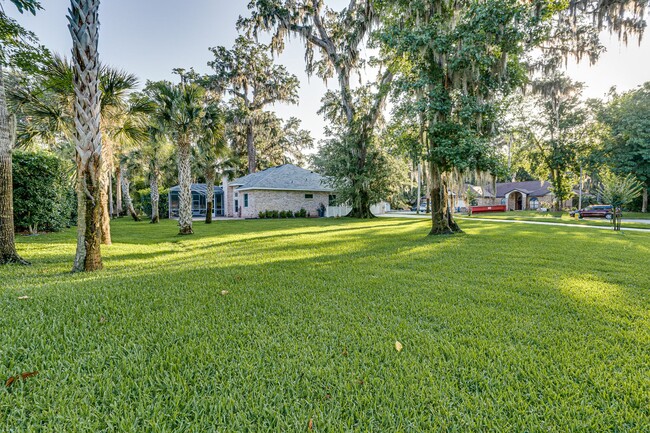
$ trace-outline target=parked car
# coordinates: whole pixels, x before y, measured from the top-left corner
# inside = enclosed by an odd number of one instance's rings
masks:
[[[422,202],[420,205],[420,207],[419,211],[422,213],[426,213],[427,208],[427,204],[426,202]],[[411,211],[415,212],[417,209],[417,204],[416,204],[412,206]]]
[[[576,214],[579,218],[590,217],[597,217],[609,219],[612,219],[614,212],[612,205],[591,205],[586,208],[569,212],[571,217],[576,216]],[[620,209],[616,215],[621,216]]]

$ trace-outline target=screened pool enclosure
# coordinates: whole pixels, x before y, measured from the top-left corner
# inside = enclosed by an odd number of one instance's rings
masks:
[[[201,218],[206,216],[207,210],[207,189],[205,184],[191,184],[192,202],[192,213],[194,218]],[[179,200],[180,186],[175,186],[170,189],[168,194],[169,208],[169,218],[179,218]],[[222,187],[215,186],[213,193],[214,198],[213,205],[213,217],[224,216],[224,196]]]

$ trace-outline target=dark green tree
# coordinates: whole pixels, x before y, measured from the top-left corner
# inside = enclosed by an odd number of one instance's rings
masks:
[[[582,159],[586,157],[592,146],[593,120],[581,98],[583,85],[561,74],[556,73],[542,79],[532,81],[532,89],[525,102],[512,107],[518,120],[514,126],[513,137],[527,149],[532,171],[541,178],[550,180],[555,200],[554,206],[557,211],[561,210],[564,202],[572,196],[573,187],[577,184]]]
[[[609,166],[619,175],[632,174],[643,184],[643,191],[642,212],[648,212],[648,188],[650,188],[650,81],[637,89],[621,94],[613,93],[610,101],[602,109],[599,113],[599,119],[608,129],[604,139],[604,147],[605,159]]]
[[[344,129],[338,124],[333,126],[336,132],[333,138],[350,148],[347,152],[355,161],[345,173],[330,173],[339,178],[337,182],[350,184],[352,209],[350,216],[361,218],[372,218],[370,197],[376,195],[368,189],[371,185],[367,180],[367,174],[374,169],[366,167],[373,152],[371,148],[376,137],[376,124],[388,93],[385,89],[393,78],[391,70],[386,69],[377,82],[378,89],[374,95],[374,102],[363,107],[357,106],[352,81],[353,76],[366,62],[360,54],[371,31],[378,22],[374,1],[365,0],[351,0],[346,8],[336,11],[326,6],[322,0],[251,0],[248,5],[252,16],[239,19],[238,27],[247,29],[255,37],[260,32],[270,32],[272,36],[271,48],[278,53],[284,49],[286,40],[292,36],[300,38],[305,44],[306,71],[309,76],[316,75],[326,82],[334,76],[339,84],[338,92],[333,93],[342,112],[345,123]]]
[[[36,36],[23,28],[13,19],[8,16],[0,3],[0,264],[12,263],[29,264],[18,255],[15,247],[12,169],[12,152],[15,140],[15,118],[8,110],[5,89],[5,80],[4,67],[9,66],[17,66],[28,70],[39,64],[47,56],[47,51],[38,46]],[[41,8],[40,2],[36,0],[10,0],[20,13],[27,12],[34,14]]]
[[[453,171],[488,170],[492,159],[491,142],[502,96],[524,82],[525,72],[521,61],[528,41],[537,37],[534,30],[541,18],[529,5],[518,2],[504,1],[481,2],[477,1],[448,2],[440,0],[393,1],[382,3],[382,19],[384,26],[380,36],[384,56],[402,60],[398,81],[398,90],[409,96],[401,101],[419,122],[422,131],[421,144],[428,163],[431,186],[432,224],[431,234],[452,234],[460,231],[451,211],[449,190]]]
[[[262,123],[264,119],[264,107],[280,102],[298,104],[297,91],[299,87],[299,82],[296,76],[289,73],[284,66],[274,64],[271,54],[271,47],[257,43],[246,37],[240,36],[236,41],[232,51],[222,47],[210,48],[215,58],[208,63],[216,73],[205,78],[206,86],[217,91],[226,90],[235,98],[234,103],[237,107],[236,121],[244,126],[246,134],[248,165],[248,172],[253,174],[257,169],[257,144],[255,138],[256,125]]]

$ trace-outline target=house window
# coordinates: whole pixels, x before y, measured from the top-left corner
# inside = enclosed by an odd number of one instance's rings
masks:
[[[249,204],[249,196],[248,194],[244,194],[244,208],[248,208]]]
[[[506,205],[507,203],[506,204],[506,199],[504,198],[502,199],[501,200],[501,205]]]
[[[235,199],[234,201],[235,213],[239,212],[239,200]]]
[[[336,206],[336,200],[337,196],[335,195],[329,195],[329,206]]]
[[[539,209],[539,200],[536,198],[531,198],[530,201],[530,208],[531,210],[535,210]]]
[[[313,199],[313,194],[305,194],[305,199]]]

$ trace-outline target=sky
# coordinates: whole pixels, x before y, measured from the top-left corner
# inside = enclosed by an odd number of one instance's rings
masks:
[[[231,48],[238,34],[235,26],[238,16],[247,14],[247,0],[102,0],[100,8],[100,58],[102,62],[135,73],[143,83],[147,80],[174,79],[172,69],[193,67],[199,72],[207,74],[210,70],[207,64],[211,57],[208,47],[219,46]],[[626,91],[650,80],[650,43],[647,37],[640,46],[632,41],[627,47],[620,44],[616,38],[604,34],[603,41],[608,50],[595,66],[570,64],[567,71],[573,78],[586,83],[585,97],[603,97],[613,85],[620,91]],[[286,50],[276,58],[301,80],[299,106],[279,104],[271,108],[284,118],[295,116],[303,121],[303,128],[310,130],[317,140],[323,138],[324,121],[317,113],[326,87],[318,77],[308,78],[304,72],[304,49],[300,39],[289,42]],[[5,11],[38,36],[42,44],[52,51],[69,56],[71,49],[71,38],[68,32],[66,16],[69,0],[40,0],[45,10],[38,12],[37,16],[21,15],[10,5],[5,5]],[[327,4],[338,9],[346,5],[349,0],[328,0]],[[329,85],[335,86],[336,82],[332,80]]]

